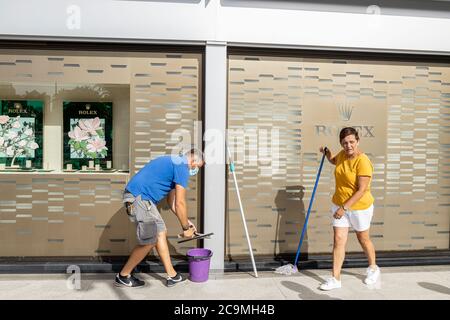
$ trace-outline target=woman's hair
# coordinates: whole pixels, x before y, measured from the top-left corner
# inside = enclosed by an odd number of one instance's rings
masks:
[[[340,142],[346,137],[350,135],[354,135],[357,141],[359,141],[359,138],[358,131],[352,127],[344,127],[340,132],[339,136],[340,140],[339,140]]]

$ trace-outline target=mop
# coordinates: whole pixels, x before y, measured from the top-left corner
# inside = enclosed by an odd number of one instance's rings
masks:
[[[298,272],[298,261],[303,240],[307,226],[308,221],[310,214],[315,194],[322,169],[326,153],[327,153],[327,149],[325,146],[323,155],[321,160],[314,187],[309,204],[306,218],[303,227],[298,247],[295,259],[294,264],[289,264],[279,267],[275,271],[275,273],[286,275],[294,274]]]
[[[230,163],[230,164],[229,168],[233,175],[235,187],[237,194],[240,210],[241,215],[244,226],[245,231],[248,245],[252,263],[254,272],[256,278],[258,278],[258,276],[255,262],[252,248],[248,232],[246,221],[242,204],[239,190],[236,176],[235,171],[235,167],[232,158],[231,153],[227,143],[227,151]]]

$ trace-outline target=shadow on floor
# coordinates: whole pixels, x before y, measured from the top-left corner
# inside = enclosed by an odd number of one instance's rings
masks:
[[[118,298],[118,299],[123,300],[131,300],[131,299],[125,292],[128,288],[116,287],[113,282],[109,282],[111,283],[108,283],[110,288]]]
[[[318,286],[319,285],[325,281],[322,277],[318,275],[313,272],[304,270],[303,269],[300,273],[308,277],[312,278],[318,282]]]
[[[448,287],[433,283],[427,282],[418,282],[418,285],[426,289],[440,293],[450,295],[450,288]]]
[[[338,298],[329,297],[328,295],[322,294],[318,294],[314,291],[307,287],[291,281],[281,281],[281,284],[288,289],[299,293],[299,298],[303,300],[342,300]]]
[[[347,275],[351,275],[362,281],[366,280],[365,279],[365,276],[363,274],[355,273],[344,270],[340,272],[342,273],[341,274]]]
[[[154,272],[150,273],[145,273],[156,280],[158,280],[162,282],[164,285],[166,281],[166,278],[157,273],[153,273]]]
[[[309,277],[314,279],[320,283],[322,283],[326,280],[325,279],[318,275],[310,271],[302,270],[301,273]],[[363,274],[360,274],[351,272],[344,270],[342,270],[340,274],[353,276],[362,281],[364,281],[365,277]],[[331,272],[329,276],[330,278],[331,276]]]
[[[122,290],[127,288],[116,287],[114,284],[115,274],[89,274],[87,275],[82,275],[82,280],[80,286],[80,291],[90,291],[95,283],[103,282],[108,284],[117,296],[121,299],[129,299],[126,294],[124,294]],[[153,272],[144,273],[156,280],[158,280],[165,285],[166,278],[157,273]],[[142,280],[146,280],[141,277],[137,273],[137,277]]]
[[[76,291],[81,292],[86,292],[91,291],[100,283],[105,283],[110,290],[115,294],[118,299],[123,300],[130,300],[130,298],[125,292],[128,288],[122,288],[114,286],[115,274],[109,275],[101,275],[95,274],[97,275],[82,275],[81,279],[80,286]],[[100,296],[99,299],[103,299]]]

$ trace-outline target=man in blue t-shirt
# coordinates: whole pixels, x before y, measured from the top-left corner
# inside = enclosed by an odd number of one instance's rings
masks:
[[[166,286],[172,286],[186,279],[182,275],[174,270],[171,262],[167,240],[167,230],[164,222],[156,206],[166,195],[170,208],[179,219],[183,232],[183,237],[192,238],[196,230],[195,226],[188,220],[186,200],[186,190],[188,186],[189,177],[195,175],[204,163],[202,152],[193,148],[183,155],[177,156],[161,156],[151,161],[140,170],[127,184],[124,194],[124,200],[130,219],[137,224],[136,236],[139,244],[134,248],[126,264],[116,276],[115,282],[116,286],[141,287],[146,283],[132,275],[132,271],[148,254],[152,248],[156,246],[159,256],[162,261],[168,276]]]

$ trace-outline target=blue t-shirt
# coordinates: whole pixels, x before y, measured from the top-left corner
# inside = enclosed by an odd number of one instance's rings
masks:
[[[187,163],[187,158],[184,156],[161,156],[151,161],[142,168],[129,182],[125,188],[136,197],[140,195],[143,200],[150,200],[155,204],[162,200],[171,190],[175,189],[175,185],[178,184],[186,188],[188,187],[189,177],[189,169]]]

